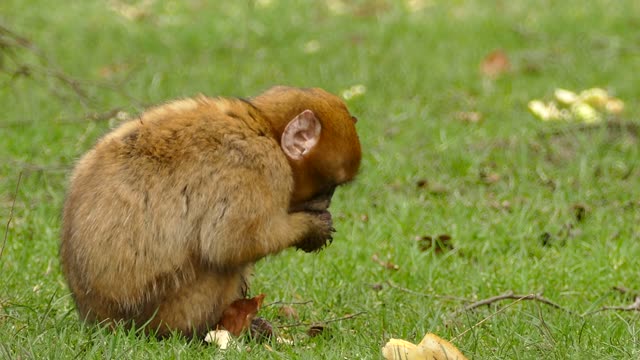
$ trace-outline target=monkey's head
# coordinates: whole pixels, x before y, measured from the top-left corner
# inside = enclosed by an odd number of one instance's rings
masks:
[[[318,88],[304,89],[280,86],[270,89],[250,101],[264,114],[273,127],[274,134],[291,166],[295,183],[291,198],[291,210],[302,210],[322,211],[327,209],[334,191],[337,186],[353,180],[358,171],[361,159],[361,148],[355,125],[357,119],[350,114],[344,102],[338,97]]]

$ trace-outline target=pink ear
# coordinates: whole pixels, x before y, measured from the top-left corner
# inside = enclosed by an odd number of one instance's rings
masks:
[[[295,160],[299,160],[315,146],[319,139],[321,131],[321,126],[320,122],[311,110],[305,110],[299,114],[288,123],[283,132],[281,140],[281,146],[285,154],[290,158]]]

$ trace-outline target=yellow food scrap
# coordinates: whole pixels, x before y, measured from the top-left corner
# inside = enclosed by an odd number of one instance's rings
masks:
[[[417,346],[413,343],[400,339],[390,339],[386,345],[382,349],[383,357],[387,360],[468,360],[454,345],[432,333],[428,333]]]
[[[528,107],[531,113],[542,121],[562,120],[569,121],[577,121],[589,124],[597,123],[602,121],[605,114],[619,115],[624,109],[624,101],[609,95],[606,90],[599,88],[592,88],[581,91],[579,94],[567,89],[557,88],[554,92],[555,101],[544,102],[537,99],[532,100],[528,103]]]

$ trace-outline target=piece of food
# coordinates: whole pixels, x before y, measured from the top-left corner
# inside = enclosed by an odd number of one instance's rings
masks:
[[[413,343],[400,339],[390,339],[388,343],[382,348],[383,357],[387,360],[468,360],[454,345],[432,333],[428,333],[417,346]]]
[[[235,343],[230,332],[226,330],[214,330],[209,332],[206,336],[204,340],[209,343],[216,345],[222,350],[227,350],[231,345],[235,344]]]

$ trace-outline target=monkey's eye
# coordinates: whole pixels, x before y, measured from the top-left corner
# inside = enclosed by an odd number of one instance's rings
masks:
[[[353,122],[356,123],[357,123],[358,120],[357,117],[353,116],[351,116]]]

